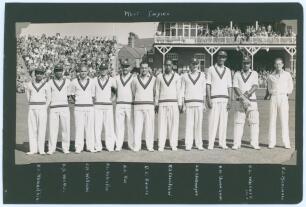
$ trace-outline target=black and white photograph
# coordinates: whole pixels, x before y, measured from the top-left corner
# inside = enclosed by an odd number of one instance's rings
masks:
[[[63,162],[86,161],[200,163],[285,163],[296,164],[295,139],[295,93],[297,20],[239,22],[217,22],[204,20],[183,22],[91,23],[56,23],[44,24],[16,23],[17,40],[16,147],[16,164],[25,164],[35,162]]]
[[[301,5],[293,4],[249,4],[160,4],[7,4],[5,53],[4,82],[4,117],[10,127],[4,134],[4,158],[7,168],[4,177],[13,176],[4,183],[4,196],[9,203],[122,203],[278,203],[296,203],[301,202],[303,137],[302,133],[303,91],[303,22]],[[20,175],[25,172],[24,184],[19,188],[14,187],[18,181],[10,181]],[[119,192],[126,195],[117,199],[113,196]],[[134,184],[138,190],[129,192]],[[224,10],[229,15],[219,15]],[[105,198],[97,196],[101,191]],[[30,183],[32,188],[23,187]],[[23,194],[24,189],[32,189]],[[286,9],[291,12],[283,13]]]

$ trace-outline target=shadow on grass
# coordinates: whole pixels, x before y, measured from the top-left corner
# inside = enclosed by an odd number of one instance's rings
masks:
[[[29,142],[24,142],[21,144],[16,144],[16,150],[21,151],[25,153],[29,151]],[[248,148],[252,149],[253,147],[251,146],[249,141],[243,141],[242,139],[241,147],[244,148]],[[179,141],[178,139],[178,149],[185,149],[185,141],[184,139],[180,139]],[[75,151],[75,142],[71,140],[70,145],[70,151],[73,152]],[[57,142],[56,152],[57,151],[62,152],[61,142]],[[226,140],[228,148],[233,146],[233,140],[231,139]],[[127,142],[124,142],[122,148],[126,150],[130,150]],[[170,144],[168,138],[165,145],[165,149],[171,149]],[[208,140],[203,140],[203,147],[206,148],[208,147]],[[146,149],[146,145],[145,140],[142,140],[142,149]],[[158,149],[158,141],[154,141],[154,149]],[[103,151],[107,151],[105,145],[105,141],[102,141]],[[45,145],[45,152],[49,151],[48,150],[48,142],[46,142]],[[260,147],[268,147],[268,145],[266,144],[259,144]],[[216,139],[215,144],[214,146],[217,147],[218,145],[218,139]],[[84,152],[86,149],[86,144],[84,144]],[[275,147],[279,147],[281,146],[277,146]],[[195,148],[195,146],[192,147]]]

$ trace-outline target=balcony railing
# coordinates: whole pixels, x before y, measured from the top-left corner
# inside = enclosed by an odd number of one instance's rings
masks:
[[[155,36],[154,38],[154,42],[157,43],[179,44],[296,44],[296,37],[249,37],[249,39],[245,39],[232,37],[189,37],[177,36],[179,37],[171,36]]]

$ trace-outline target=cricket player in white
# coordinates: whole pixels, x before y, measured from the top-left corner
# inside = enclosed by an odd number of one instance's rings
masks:
[[[61,127],[62,145],[62,149],[65,154],[69,153],[70,143],[70,112],[68,104],[69,89],[70,83],[70,79],[63,79],[63,68],[60,66],[55,66],[54,71],[54,78],[49,81],[50,93],[50,100],[49,127],[49,131],[48,154],[53,154],[56,150],[57,141],[59,128],[59,124]]]
[[[44,70],[40,68],[35,70],[35,80],[32,81],[26,84],[25,88],[26,92],[27,100],[29,105],[28,118],[29,145],[30,149],[27,154],[30,155],[38,153],[41,154],[45,154],[45,140],[47,120],[47,107],[50,103],[49,96],[50,98],[49,92],[50,93],[48,84],[47,80],[43,80]]]
[[[121,64],[122,68],[122,73],[115,77],[116,85],[116,110],[115,114],[116,118],[116,151],[120,151],[123,145],[125,129],[127,130],[128,142],[128,147],[133,150],[133,123],[132,104],[133,100],[132,97],[132,93],[131,84],[133,80],[133,76],[130,72],[130,67],[129,60],[123,60]],[[126,121],[126,126],[125,124]]]
[[[289,110],[288,95],[292,93],[293,89],[293,83],[292,78],[289,72],[283,70],[284,64],[283,59],[279,58],[276,58],[274,64],[275,70],[268,78],[268,90],[271,95],[270,106],[270,112],[269,135],[269,148],[274,148],[276,144],[276,127],[277,113],[279,113],[280,117],[282,132],[282,141],[285,148],[289,149],[291,148],[289,136],[289,129],[288,122]]]
[[[133,150],[138,152],[141,148],[141,144],[143,127],[145,127],[145,136],[146,146],[148,151],[154,151],[153,147],[154,143],[154,105],[155,77],[151,74],[149,72],[148,64],[144,62],[140,64],[140,75],[137,76],[137,78],[134,78],[131,84],[133,97],[134,111],[134,145]]]
[[[172,150],[177,151],[178,139],[179,116],[179,112],[182,108],[181,89],[181,79],[179,75],[173,71],[173,65],[171,60],[167,60],[165,66],[165,73],[157,75],[155,91],[156,92],[155,97],[155,112],[158,113],[158,150],[163,152],[167,136],[167,131]]]
[[[75,137],[75,153],[79,153],[83,151],[84,145],[84,132],[85,130],[86,149],[91,152],[96,152],[94,148],[94,110],[93,106],[94,88],[94,81],[90,79],[87,75],[88,73],[88,69],[86,65],[81,65],[80,70],[80,74],[78,78],[72,80],[71,85],[71,94],[73,95],[75,104],[74,110],[75,120],[75,130],[76,128]]]
[[[202,131],[202,127],[203,113],[206,109],[205,107],[206,85],[206,81],[205,74],[198,70],[199,61],[197,59],[193,58],[190,65],[190,72],[183,75],[182,78],[182,97],[184,106],[183,106],[186,111],[186,120],[185,143],[185,148],[188,152],[192,148],[194,140],[196,146],[199,150],[203,150]]]
[[[227,53],[221,50],[217,54],[217,63],[209,68],[207,72],[207,105],[209,109],[208,138],[209,140],[208,149],[213,149],[216,136],[218,128],[219,126],[219,146],[223,149],[227,149],[226,141],[227,125],[228,111],[230,110],[232,102],[232,78],[230,69],[225,66],[224,64],[227,58]]]
[[[115,142],[116,138],[114,130],[113,106],[112,103],[112,88],[116,88],[116,84],[114,79],[108,75],[108,65],[104,63],[99,66],[100,72],[99,76],[94,79],[94,88],[95,94],[94,98],[95,100],[94,104],[95,130],[95,151],[102,151],[102,143],[101,138],[103,127],[105,131],[105,146],[108,151],[114,151]]]
[[[234,121],[235,122],[234,127],[234,144],[232,149],[237,149],[241,147],[241,141],[243,133],[245,121],[246,117],[248,119],[248,123],[250,127],[250,132],[251,146],[255,149],[260,149],[258,144],[259,128],[259,115],[255,91],[257,90],[258,86],[258,76],[257,72],[251,69],[251,60],[248,56],[244,56],[242,63],[242,70],[236,72],[233,78],[233,85],[235,93],[238,97],[238,101],[236,105],[236,109]]]

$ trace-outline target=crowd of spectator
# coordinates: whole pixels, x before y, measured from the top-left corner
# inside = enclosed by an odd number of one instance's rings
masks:
[[[116,50],[116,41],[104,38],[105,37],[80,37],[68,36],[62,37],[58,34],[54,36],[49,36],[43,35],[38,37],[34,36],[22,36],[17,38],[17,55],[21,56],[25,62],[26,66],[30,71],[37,67],[43,67],[46,71],[51,70],[55,64],[63,64],[65,71],[69,72],[74,70],[78,64],[83,63],[87,64],[91,69],[96,69],[98,65],[105,61],[108,61],[114,54]]]
[[[111,64],[110,58],[115,55],[116,49],[116,40],[103,37],[92,37],[84,36],[86,37],[65,36],[63,37],[59,34],[49,36],[43,35],[39,36],[21,36],[17,37],[17,91],[19,87],[22,92],[21,82],[22,83],[31,76],[34,69],[40,67],[44,69],[47,76],[52,74],[53,66],[60,63],[63,67],[65,72],[65,76],[68,76],[72,78],[76,76],[76,70],[79,64],[84,63],[88,66],[90,75],[94,76],[99,65],[104,62]],[[22,58],[23,60],[18,60],[18,58]]]
[[[250,26],[246,26],[246,27],[243,31],[240,27],[236,26],[232,27],[228,26],[221,27],[223,26],[218,26],[214,29],[203,29],[201,32],[200,30],[198,36],[220,37],[234,37],[236,41],[248,41],[250,37],[279,37],[281,36],[292,37],[297,35],[291,30],[293,29],[288,29],[286,33],[282,34],[279,32],[274,31],[271,25],[263,26],[265,25],[259,25],[257,28],[253,25]]]

